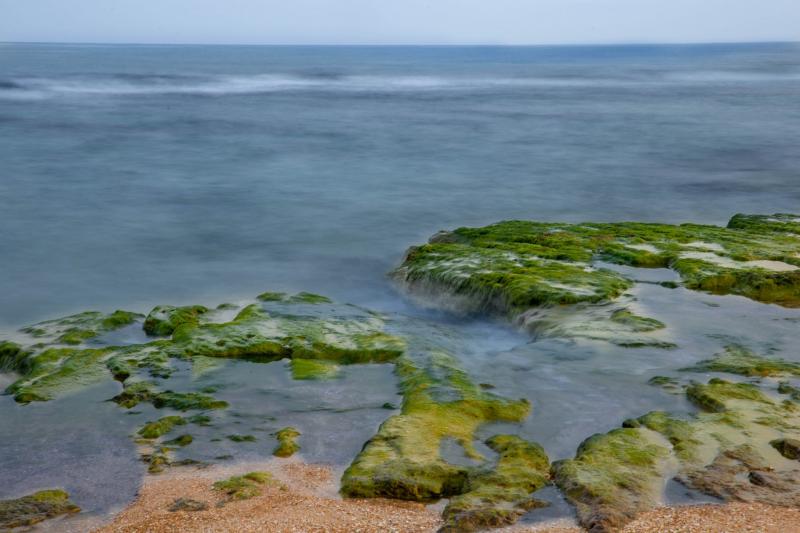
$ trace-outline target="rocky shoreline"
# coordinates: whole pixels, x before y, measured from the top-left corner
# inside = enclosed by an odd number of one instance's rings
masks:
[[[694,364],[648,380],[665,394],[682,396],[693,409],[685,412],[650,411],[620,422],[618,428],[586,438],[573,457],[552,462],[541,445],[506,431],[478,438],[479,429],[491,424],[518,425],[536,408],[529,400],[496,395],[493,383],[478,382],[462,368],[457,353],[394,328],[392,317],[305,292],[292,295],[267,291],[248,302],[218,305],[157,306],[146,315],[119,310],[109,314],[91,311],[24,327],[11,340],[0,342],[0,369],[18,376],[5,390],[20,404],[55,401],[98,383],[117,382],[120,392],[110,398],[124,414],[146,406],[156,414],[131,435],[149,472],[139,500],[103,531],[168,531],[189,528],[252,529],[306,527],[330,531],[472,531],[513,526],[523,515],[546,504],[536,497],[539,489],[554,484],[575,508],[579,525],[592,532],[623,530],[664,512],[680,521],[710,508],[661,509],[664,484],[672,478],[691,490],[729,502],[747,502],[756,511],[759,504],[792,508],[800,503],[800,363],[756,352],[736,342]],[[428,244],[412,248],[392,276],[413,296],[427,305],[468,314],[500,315],[532,335],[605,343],[622,352],[647,347],[666,354],[677,347],[666,323],[641,314],[630,291],[637,281],[614,267],[672,269],[677,280],[661,282],[661,290],[684,289],[737,296],[789,308],[800,307],[800,219],[795,215],[735,215],[727,227],[628,223],[557,224],[513,221],[437,234]],[[213,428],[236,406],[215,396],[223,385],[197,387],[172,380],[181,364],[199,376],[230,360],[264,363],[285,360],[292,383],[336,381],[348,365],[393,365],[401,401],[353,459],[337,484],[327,469],[294,463],[270,463],[262,469],[226,468],[187,456],[199,428]],[[57,501],[33,495],[0,503],[0,523],[20,524],[78,511],[65,492],[50,491]],[[292,424],[269,433],[276,457],[291,458],[304,447],[303,428]],[[215,435],[211,442],[252,443],[265,437],[240,432]],[[107,340],[126,328],[140,329],[141,341],[116,344]],[[452,463],[441,452],[451,442],[465,455],[465,462]],[[331,509],[318,522],[310,521],[319,506]],[[422,504],[447,500],[438,513]],[[305,509],[295,518],[286,509]],[[213,463],[232,458],[220,454]]]

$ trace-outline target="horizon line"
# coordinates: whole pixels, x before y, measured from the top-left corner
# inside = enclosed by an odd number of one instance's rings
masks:
[[[232,46],[295,47],[433,47],[445,48],[472,47],[518,48],[529,47],[612,47],[635,46],[700,46],[733,45],[800,45],[800,40],[704,41],[684,41],[667,42],[645,41],[614,42],[532,43],[383,43],[261,43],[179,42],[172,43],[166,42],[114,42],[92,41],[0,41],[0,45],[61,45],[84,46]]]

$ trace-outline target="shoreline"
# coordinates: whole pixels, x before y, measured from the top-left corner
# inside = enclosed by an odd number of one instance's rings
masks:
[[[177,467],[157,476],[146,476],[136,500],[100,526],[96,522],[92,533],[145,533],[200,531],[274,532],[307,531],[340,533],[353,532],[406,532],[435,533],[443,524],[437,506],[391,499],[342,499],[338,494],[338,484],[334,469],[326,465],[306,464],[297,459],[283,460],[273,459],[269,461],[203,468]],[[643,513],[621,529],[621,533],[681,532],[687,533],[743,531],[777,533],[800,530],[800,510],[757,503],[734,502],[730,503],[659,507]],[[273,478],[260,495],[248,499],[230,501],[212,487],[215,482],[252,471],[268,472]],[[584,531],[572,518],[562,518],[534,524],[519,524],[495,530],[510,533],[580,533]],[[169,510],[180,497],[208,505],[204,510]]]

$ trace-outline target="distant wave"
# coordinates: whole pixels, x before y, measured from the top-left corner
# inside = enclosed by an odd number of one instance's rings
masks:
[[[462,76],[402,75],[346,75],[335,72],[316,71],[299,74],[269,74],[202,76],[123,73],[103,75],[51,77],[23,77],[0,80],[0,99],[39,99],[63,96],[97,95],[102,96],[167,95],[171,94],[219,96],[285,92],[320,91],[349,92],[390,92],[473,91],[532,88],[537,87],[620,87],[652,84],[800,81],[800,72],[767,73],[763,72],[689,71],[682,72],[654,70],[650,71],[631,71],[618,76],[589,75],[566,72],[552,73],[534,77],[474,78]]]

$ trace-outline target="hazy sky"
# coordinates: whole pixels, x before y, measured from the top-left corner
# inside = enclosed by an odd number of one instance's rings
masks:
[[[0,0],[0,41],[127,42],[158,43],[357,43],[432,43],[439,44],[480,43],[519,44],[639,42],[699,42],[800,40],[800,0],[280,0]]]

